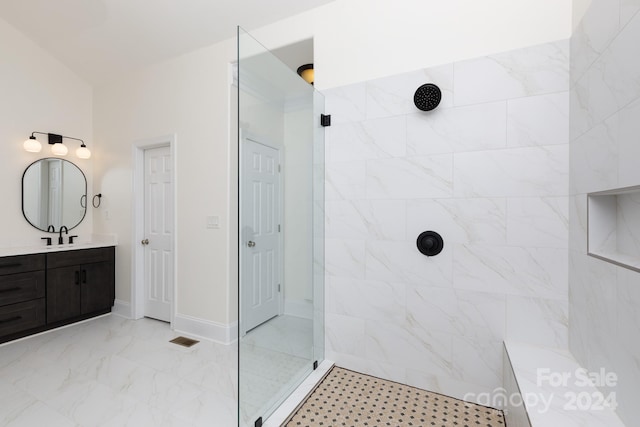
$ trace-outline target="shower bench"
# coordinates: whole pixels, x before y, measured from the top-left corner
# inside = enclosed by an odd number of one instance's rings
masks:
[[[506,420],[509,427],[625,427],[615,412],[608,405],[609,390],[615,392],[615,387],[598,389],[591,383],[587,384],[587,379],[594,379],[604,385],[615,383],[612,374],[603,371],[595,373],[583,369],[570,352],[565,349],[547,348],[533,345],[509,342],[504,342],[504,386],[507,397],[505,409]]]

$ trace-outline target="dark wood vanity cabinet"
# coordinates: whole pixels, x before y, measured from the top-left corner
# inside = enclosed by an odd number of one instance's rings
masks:
[[[59,252],[48,254],[47,263],[47,324],[52,324],[70,319],[86,317],[89,315],[109,312],[114,303],[114,287],[115,279],[114,258],[115,254],[114,247],[73,251]]]
[[[0,257],[0,343],[91,317],[110,312],[115,298],[115,247],[104,247],[18,256]]]
[[[9,336],[27,330],[44,326],[46,321],[45,302],[45,266],[46,259],[44,254],[36,254],[5,257],[0,257],[0,337]]]

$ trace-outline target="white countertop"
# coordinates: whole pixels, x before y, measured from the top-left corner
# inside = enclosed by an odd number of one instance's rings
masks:
[[[82,241],[82,238],[78,243],[70,244],[64,244],[60,245],[56,244],[57,238],[58,237],[52,236],[52,245],[47,246],[44,241],[39,245],[12,247],[0,247],[0,257],[44,253],[65,251],[87,249],[104,247],[117,246],[117,242],[115,236],[92,236],[91,241]]]

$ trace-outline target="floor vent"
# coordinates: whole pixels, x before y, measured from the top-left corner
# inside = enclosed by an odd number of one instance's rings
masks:
[[[198,343],[199,343],[199,341],[188,338],[181,336],[180,336],[171,340],[170,342],[176,344],[186,347],[190,347]]]

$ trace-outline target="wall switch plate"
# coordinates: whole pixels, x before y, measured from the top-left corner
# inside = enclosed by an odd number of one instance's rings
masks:
[[[218,216],[207,216],[206,219],[206,225],[207,229],[219,229],[220,227],[220,217]]]

